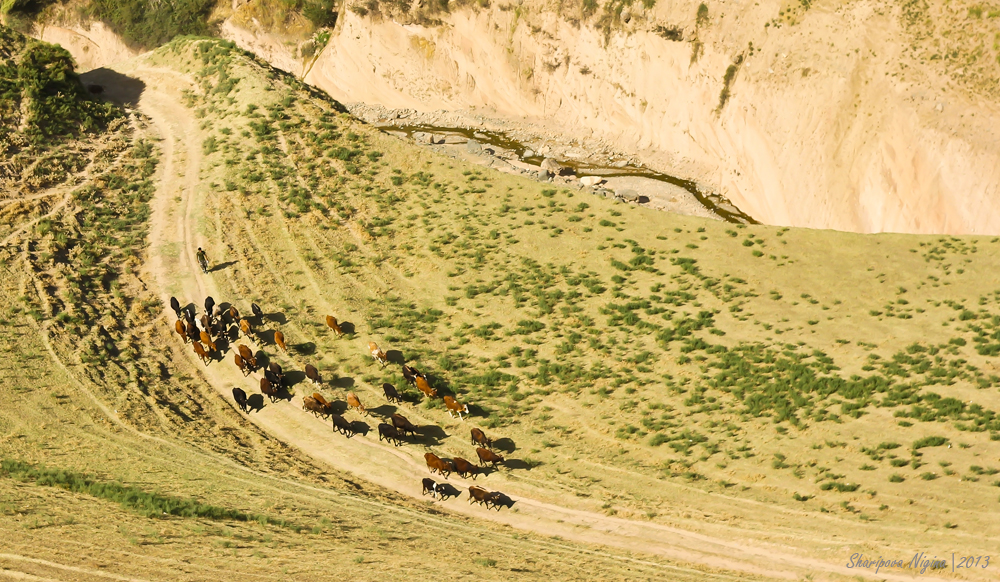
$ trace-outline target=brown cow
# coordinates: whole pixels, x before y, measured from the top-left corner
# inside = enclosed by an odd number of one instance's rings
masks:
[[[326,318],[326,323],[328,327],[336,333],[338,337],[343,337],[344,333],[336,318],[328,315]]]
[[[458,414],[459,420],[464,420],[461,413],[465,412],[468,415],[468,405],[459,404],[453,397],[445,395],[444,398],[444,402],[449,413],[449,416],[453,416],[453,412]]]
[[[280,331],[275,331],[273,336],[276,344],[281,350],[287,354],[287,348],[285,344],[285,339],[283,333]]]
[[[183,322],[179,318],[175,324],[175,332],[183,338],[184,343],[188,343],[188,337],[186,332],[186,328]]]
[[[403,400],[393,385],[389,383],[384,383],[382,387],[386,398],[390,403],[403,403]]]
[[[205,331],[201,331],[199,335],[200,335],[200,339],[203,344],[207,346],[208,345],[212,343],[212,339],[209,333]]]
[[[194,351],[207,367],[211,360],[202,344],[198,341],[193,341],[192,343]]]
[[[471,475],[474,480],[479,475],[479,468],[463,458],[456,457],[451,460],[455,467],[455,471],[462,477],[465,478]]]
[[[241,356],[240,354],[236,353],[234,356],[234,361],[235,363],[243,374],[245,376],[249,375],[251,372],[249,365],[246,362]]]
[[[497,463],[505,461],[503,457],[485,448],[479,447],[476,451],[482,466],[489,462],[495,469]]]
[[[314,399],[328,410],[332,411],[333,404],[325,399],[320,393],[317,392],[312,394],[312,398]]]
[[[314,398],[306,395],[303,399],[303,410],[307,410],[311,412],[316,416],[326,416],[330,414],[330,411],[318,401]]]
[[[487,437],[481,429],[477,428],[473,428],[471,431],[471,445],[480,445],[492,450],[493,446],[493,440]]]
[[[445,478],[452,472],[450,463],[436,456],[435,454],[429,452],[424,455],[429,471],[432,473],[436,472],[440,474]]]
[[[415,434],[417,427],[410,422],[407,418],[402,415],[394,412],[391,416],[391,424],[401,433],[409,433],[411,436]]]
[[[469,504],[475,502],[481,505],[485,502],[486,498],[489,493],[486,489],[476,486],[469,486]]]
[[[307,378],[315,384],[319,385],[322,381],[318,371],[316,367],[308,363],[305,368],[305,373]]]
[[[231,305],[228,312],[230,318],[233,323],[238,323],[241,319],[239,312],[235,306]]]
[[[388,364],[388,360],[386,355],[383,350],[381,350],[375,342],[369,342],[368,346],[371,356],[383,367]]]
[[[387,442],[393,443],[395,446],[399,446],[401,442],[401,436],[397,430],[393,426],[386,423],[379,423],[378,428],[379,438],[380,442],[384,437]]]
[[[200,336],[199,333],[200,333],[196,325],[193,322],[189,321],[186,324],[186,333],[189,339],[193,341],[198,340]]]
[[[254,337],[254,333],[249,321],[245,319],[241,319],[239,322],[239,328],[244,337],[248,339]]]
[[[423,393],[429,398],[435,397],[438,395],[437,390],[429,385],[427,381],[424,377],[420,376],[421,377],[417,377],[415,382],[418,389]]]
[[[359,399],[353,392],[348,392],[347,397],[348,407],[351,409],[355,409],[363,414],[368,415],[368,413],[364,406]]]
[[[353,428],[350,422],[348,422],[343,416],[333,413],[331,415],[334,430],[349,438],[354,434]]]
[[[199,318],[199,322],[201,323],[201,327],[203,331],[202,333],[206,332],[212,333],[212,322],[210,316],[206,313]]]
[[[238,349],[239,353],[243,359],[246,363],[251,372],[255,371],[257,368],[257,362],[255,357],[250,349],[243,344],[239,344]]]
[[[260,378],[260,389],[261,393],[269,397],[270,401],[273,402],[277,400],[277,395],[278,391],[276,387],[274,387],[268,379],[264,377]]]

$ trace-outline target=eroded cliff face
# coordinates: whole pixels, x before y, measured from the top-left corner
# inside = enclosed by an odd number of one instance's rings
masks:
[[[751,216],[765,223],[866,232],[1000,233],[998,107],[985,99],[975,103],[941,74],[905,54],[907,37],[890,5],[874,2],[816,4],[793,25],[764,26],[782,10],[777,2],[712,4],[708,22],[696,24],[697,2],[659,2],[648,12],[636,2],[628,21],[609,33],[524,1],[520,6],[496,2],[490,9],[466,9],[443,15],[441,25],[422,26],[343,11],[334,35],[305,78],[341,100],[379,103],[388,107],[426,110],[474,108],[509,117],[526,116],[574,136],[606,138],[623,150],[638,153],[649,165],[691,177],[726,195]],[[729,65],[735,66],[727,102],[720,110],[720,97]],[[683,30],[680,41],[668,40],[670,26]],[[697,43],[701,43],[700,56],[691,58]]]
[[[426,25],[351,8],[353,0],[347,0],[328,44],[317,57],[302,60],[297,44],[267,31],[241,28],[232,17],[221,26],[221,34],[341,100],[425,111],[459,110],[531,122],[587,144],[600,141],[637,156],[651,167],[691,179],[725,195],[742,210],[763,223],[864,232],[1000,233],[1000,112],[995,94],[967,90],[961,82],[966,67],[946,69],[918,50],[900,9],[886,2],[834,0],[784,6],[775,1],[710,3],[707,18],[697,19],[698,2],[661,0],[647,11],[638,0],[611,26],[602,29],[598,14],[587,19],[560,6],[571,1],[495,2],[488,8],[456,8]],[[73,55],[99,67],[96,48],[81,49],[99,36],[111,55],[122,51],[104,29],[68,31],[49,27],[43,37],[56,42],[78,42]],[[730,79],[727,102],[719,106],[727,75]],[[924,46],[937,46],[935,36],[924,34]]]

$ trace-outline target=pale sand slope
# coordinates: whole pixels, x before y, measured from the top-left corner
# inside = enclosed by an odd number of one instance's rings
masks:
[[[374,21],[343,10],[333,37],[305,78],[344,102],[360,101],[421,110],[468,109],[538,124],[588,145],[603,142],[637,155],[653,168],[694,179],[731,199],[743,211],[765,223],[867,232],[1000,233],[997,186],[1000,181],[1000,110],[994,101],[974,100],[949,87],[951,81],[903,54],[908,42],[890,8],[873,1],[816,4],[796,26],[764,27],[781,9],[776,2],[712,5],[709,23],[696,33],[705,46],[699,59],[692,64],[692,42],[671,42],[654,33],[656,25],[682,25],[685,39],[695,39],[695,2],[660,2],[645,14],[637,2],[625,31],[611,34],[606,48],[602,33],[583,23],[578,29],[537,2],[513,10],[505,4],[478,11],[460,10],[445,16],[443,26],[403,25],[389,19]],[[116,61],[132,53],[100,24],[87,28],[44,27],[39,36],[68,47],[84,71]],[[239,28],[230,22],[221,27],[222,34],[293,74],[308,70],[294,55],[295,45],[267,33]],[[724,72],[737,54],[749,54],[736,76],[730,100],[720,115],[716,113]],[[895,76],[904,62],[912,82]]]
[[[648,30],[659,23],[684,25],[686,38],[692,37],[696,2],[657,3],[652,14],[634,16],[626,34],[614,33],[605,49],[601,33],[585,25],[577,28],[534,4],[444,15],[445,25],[433,28],[365,18],[344,10],[333,39],[305,79],[342,101],[359,101],[424,110],[474,108],[512,117],[529,116],[571,135],[606,139],[625,151],[636,152],[652,167],[692,177],[729,197],[741,210],[766,223],[867,232],[1000,233],[996,186],[1000,180],[1000,150],[995,146],[1000,115],[996,103],[971,103],[956,91],[940,92],[947,82],[927,68],[920,84],[905,83],[893,76],[906,42],[895,18],[875,2],[850,2],[834,8],[817,4],[797,26],[763,27],[779,10],[778,2],[713,4],[710,25],[698,34],[704,43],[704,54],[691,65],[691,42],[670,42]],[[752,42],[756,50],[737,73],[732,97],[720,116],[715,114],[726,68]]]

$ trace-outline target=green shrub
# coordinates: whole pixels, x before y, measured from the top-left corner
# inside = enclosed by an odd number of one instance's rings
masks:
[[[157,2],[148,2],[144,0],[93,0],[90,4],[88,10],[91,16],[104,22],[122,38],[129,46],[147,49],[161,45],[180,35],[208,36],[212,32],[207,22],[208,16],[215,4],[214,0],[164,0]]]
[[[914,450],[922,448],[941,446],[948,442],[948,438],[937,436],[930,436],[914,441],[912,447]]]

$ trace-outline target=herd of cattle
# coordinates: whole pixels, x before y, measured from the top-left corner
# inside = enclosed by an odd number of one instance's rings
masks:
[[[264,312],[255,302],[251,304],[253,319],[242,317],[235,305],[221,306],[211,297],[206,298],[202,315],[198,317],[193,304],[182,309],[176,297],[170,297],[170,305],[177,317],[175,329],[186,343],[190,341],[197,356],[207,365],[221,357],[226,346],[243,338],[261,345],[261,338],[254,328],[264,325]],[[452,473],[475,480],[488,464],[493,467],[505,462],[504,457],[494,451],[494,442],[477,427],[471,430],[471,444],[476,447],[479,466],[461,458],[443,459],[430,452],[424,455],[428,470],[446,479]],[[261,394],[274,403],[289,385],[281,366],[272,360],[265,366],[258,364],[258,354],[240,342],[234,351],[233,361],[245,377],[263,369],[259,384]],[[303,409],[319,417],[330,418],[335,431],[349,438],[358,432],[357,426],[335,411],[335,403],[328,401],[318,392],[303,397]],[[398,446],[408,437],[414,437],[419,429],[400,413],[392,413],[388,421],[378,424],[379,440]],[[469,504],[475,502],[490,508],[510,507],[513,503],[506,495],[476,486],[469,486]],[[436,398],[439,392],[429,384],[427,376],[411,366],[402,363],[402,375],[406,382],[429,398]],[[422,481],[422,493],[443,499],[457,495],[457,490],[425,477]],[[468,405],[459,403],[449,394],[442,397],[450,416],[464,420],[463,414],[469,414]],[[235,402],[245,414],[251,410],[248,395],[239,386],[232,389]],[[347,408],[367,416],[369,412],[353,391],[346,394]],[[384,368],[389,362],[388,355],[373,342],[369,342],[368,349],[371,357]],[[382,389],[389,403],[403,403],[403,399],[393,384],[384,383]],[[323,381],[315,365],[307,364],[304,369],[305,377],[315,385],[322,385]],[[274,329],[272,337],[274,345],[284,353],[288,352],[283,333]],[[326,315],[326,324],[339,338],[345,334],[336,318]],[[226,342],[221,350],[216,340],[225,338]]]

